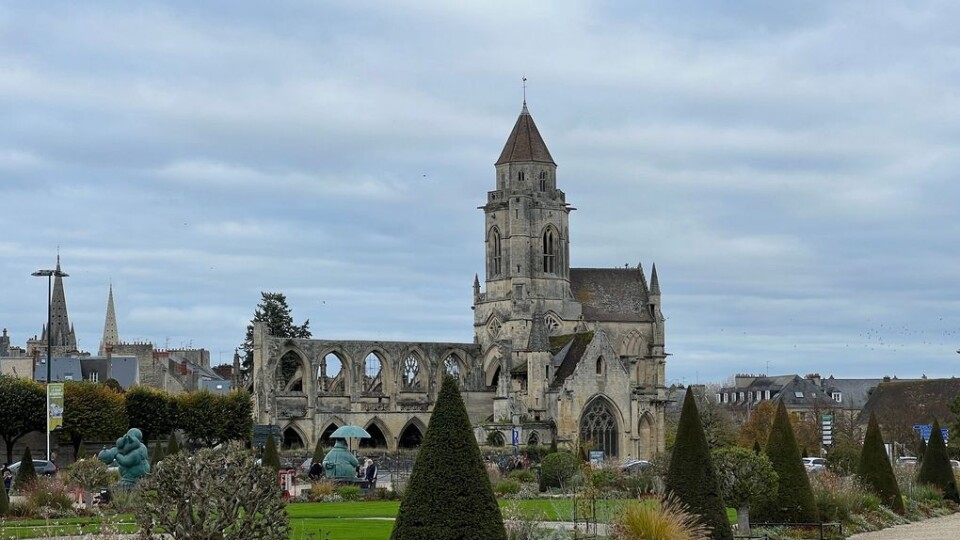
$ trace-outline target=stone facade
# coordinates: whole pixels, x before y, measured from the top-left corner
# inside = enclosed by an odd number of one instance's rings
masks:
[[[519,444],[562,444],[602,450],[607,458],[650,457],[664,450],[665,358],[664,318],[660,309],[660,287],[655,265],[649,286],[642,268],[588,269],[569,267],[569,214],[573,209],[557,186],[556,165],[525,105],[495,166],[497,180],[484,205],[485,287],[481,288],[479,276],[474,279],[474,343],[430,343],[288,339],[267,335],[263,325],[255,325],[253,381],[256,422],[281,426],[285,444],[310,446],[343,424],[364,425],[375,438],[369,442],[392,448],[417,445],[428,420],[441,378],[445,372],[457,377],[479,440],[511,442],[519,434]]]

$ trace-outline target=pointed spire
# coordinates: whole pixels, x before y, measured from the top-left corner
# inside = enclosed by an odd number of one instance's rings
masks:
[[[69,320],[65,297],[60,258],[58,251],[56,271],[50,309],[51,326],[48,330],[52,339],[52,345],[55,347],[63,347],[67,350],[76,350],[77,346],[74,332]]]
[[[530,334],[529,336],[527,350],[533,352],[549,351],[549,333],[546,327],[545,318],[542,309],[542,305],[538,305],[537,311],[533,315]]]
[[[525,100],[521,112],[497,162],[496,165],[513,162],[541,162],[556,165],[526,106]]]
[[[642,265],[642,263],[638,262],[637,268],[639,275],[639,279],[644,291],[649,291],[645,274]]]
[[[107,347],[116,345],[119,341],[118,331],[114,305],[114,301],[111,284],[109,290],[104,329],[99,352],[99,356],[105,356]]]
[[[655,262],[652,266],[651,282],[650,289],[650,294],[659,296],[661,294],[659,282]]]

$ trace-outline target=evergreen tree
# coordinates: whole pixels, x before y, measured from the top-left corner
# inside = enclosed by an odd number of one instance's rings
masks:
[[[262,458],[262,465],[272,467],[275,471],[279,471],[281,467],[279,456],[275,440],[272,431],[268,436],[265,449]]]
[[[782,400],[778,406],[766,447],[766,452],[779,478],[779,487],[776,498],[768,504],[762,505],[757,513],[763,521],[802,523],[818,522],[818,512],[808,476],[802,461],[788,414]]]
[[[5,516],[9,511],[9,499],[6,487],[4,484],[0,484],[0,517]]]
[[[162,442],[159,442],[155,445],[151,462],[151,470],[155,470],[158,463],[164,459],[164,450]]]
[[[37,480],[37,476],[29,447],[26,447],[13,483],[13,488],[18,491],[21,491],[33,484]]]
[[[175,434],[171,433],[169,437],[167,449],[165,455],[168,456],[176,454],[180,451],[180,446],[177,438]]]
[[[695,400],[692,392],[687,391],[679,421],[676,438],[665,483],[667,491],[672,493],[683,503],[688,506],[691,513],[699,515],[702,522],[711,529],[711,538],[715,540],[733,540],[733,534],[726,512],[726,507],[722,498],[718,478],[713,464]]]
[[[942,490],[944,498],[960,503],[960,496],[941,432],[939,422],[935,418],[926,451],[917,479],[918,482],[930,484]]]
[[[809,457],[808,451],[806,447],[803,447],[802,451],[801,452],[801,458],[805,458]]]
[[[395,522],[391,540],[434,540],[444,538],[454,538],[462,540],[507,540],[501,513],[482,462],[482,458],[456,380],[449,376],[445,376]]]
[[[753,450],[755,454],[759,454],[762,452],[762,448],[758,440],[754,440]]]
[[[310,338],[312,334],[309,328],[309,319],[300,325],[295,325],[285,295],[281,293],[261,292],[261,300],[256,309],[251,323],[247,326],[245,339],[240,348],[244,352],[241,371],[245,374],[249,374],[253,366],[253,322],[267,322],[267,331],[271,336],[286,338]]]
[[[918,452],[917,457],[918,455],[918,461],[922,462],[927,449],[927,442],[923,439],[922,435],[919,435],[919,439]]]
[[[318,439],[312,457],[312,463],[321,463],[325,455],[325,454],[321,439]]]
[[[904,514],[905,510],[897,481],[891,464],[884,447],[881,431],[873,413],[871,413],[864,441],[858,472],[860,479],[876,493],[884,504],[899,514]]]

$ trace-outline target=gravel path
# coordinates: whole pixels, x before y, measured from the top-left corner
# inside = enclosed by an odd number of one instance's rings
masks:
[[[943,517],[930,519],[905,525],[901,525],[873,532],[859,534],[851,536],[848,540],[955,540],[960,538],[960,513]]]

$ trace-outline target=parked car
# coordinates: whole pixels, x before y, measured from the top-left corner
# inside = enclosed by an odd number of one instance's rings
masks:
[[[825,458],[812,457],[802,458],[805,469],[809,472],[820,472],[826,470],[826,465],[827,463]]]
[[[953,469],[960,469],[960,461],[956,460],[950,460],[951,465]]]
[[[58,468],[52,461],[44,460],[33,460],[33,465],[35,470],[38,475],[50,476],[54,475],[58,472]],[[16,475],[20,467],[21,462],[19,461],[9,466],[9,468],[14,475]]]
[[[619,470],[624,473],[631,474],[640,472],[648,468],[652,465],[650,461],[644,460],[635,459],[624,462],[619,468]]]

